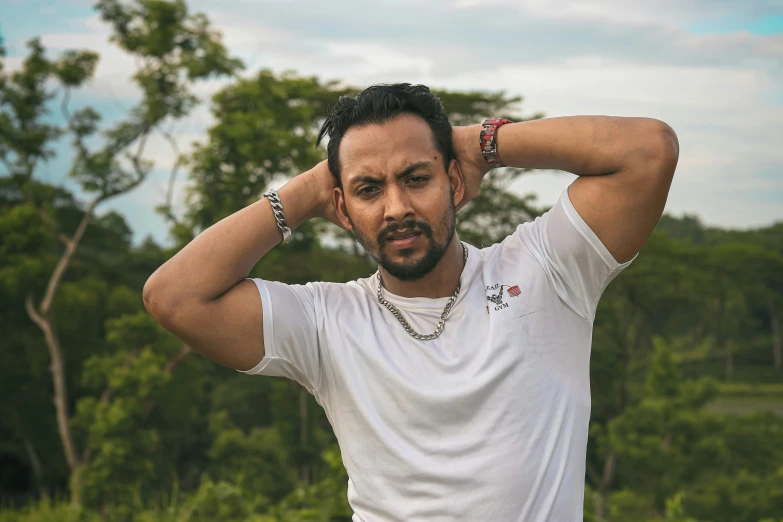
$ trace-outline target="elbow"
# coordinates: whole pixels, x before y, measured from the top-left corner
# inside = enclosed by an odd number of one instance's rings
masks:
[[[154,273],[146,282],[143,288],[142,297],[144,306],[150,316],[160,323],[162,318],[167,312],[168,308],[162,300],[162,295],[166,295],[161,290],[158,283],[156,283]]]
[[[633,172],[636,179],[643,179],[647,182],[657,183],[662,182],[670,184],[679,159],[679,143],[676,133],[669,125],[662,121],[650,118],[637,118],[634,123],[633,132],[627,132],[627,154],[619,170]]]
[[[679,158],[679,141],[674,129],[663,121],[651,119],[650,122],[650,128],[647,142],[649,143],[649,150],[646,155],[648,164],[654,174],[669,180],[673,177]]]

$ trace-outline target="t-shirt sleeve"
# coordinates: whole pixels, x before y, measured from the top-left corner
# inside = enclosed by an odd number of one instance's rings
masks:
[[[280,376],[295,380],[312,393],[319,389],[323,373],[320,337],[318,331],[317,303],[319,299],[318,287],[312,283],[304,285],[291,285],[255,278],[251,280],[257,285],[263,310],[263,327],[264,357],[255,367],[242,373],[257,375]]]
[[[618,263],[597,236],[578,213],[571,202],[566,188],[554,207],[531,223],[521,224],[515,233],[543,268],[561,300],[586,320],[593,322],[599,299],[607,286],[623,269],[630,265],[633,259],[625,263]]]

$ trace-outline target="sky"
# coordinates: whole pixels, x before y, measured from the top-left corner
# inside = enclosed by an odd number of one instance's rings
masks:
[[[548,117],[579,115],[643,116],[664,120],[679,134],[680,159],[665,211],[676,216],[697,215],[708,225],[744,230],[783,221],[783,0],[662,0],[652,1],[600,0],[572,2],[561,0],[251,0],[189,0],[191,12],[204,12],[222,34],[230,54],[245,61],[243,76],[252,76],[262,68],[340,80],[360,87],[382,82],[422,83],[434,88],[497,91],[523,96],[522,116],[542,112]],[[8,51],[6,67],[12,71],[26,55],[25,42],[38,35],[53,57],[64,49],[85,48],[98,51],[102,57],[93,80],[73,96],[72,109],[91,104],[109,122],[120,120],[140,96],[130,79],[134,61],[107,41],[111,31],[96,15],[89,0],[0,0],[0,31]],[[156,165],[148,180],[134,191],[105,203],[98,211],[116,210],[124,215],[133,230],[135,244],[150,234],[160,243],[169,243],[165,223],[152,209],[163,201],[174,152],[160,135],[149,142],[147,156]],[[194,141],[203,142],[213,119],[209,111],[209,97],[226,83],[214,80],[198,85],[196,91],[203,102],[193,113],[170,128],[184,151]],[[574,178],[570,173],[535,171],[520,178],[512,189],[521,193],[536,193],[541,205],[551,205]],[[57,144],[58,157],[36,171],[38,178],[84,193],[67,176],[70,154],[67,142]],[[185,177],[181,173],[174,199],[182,210]]]

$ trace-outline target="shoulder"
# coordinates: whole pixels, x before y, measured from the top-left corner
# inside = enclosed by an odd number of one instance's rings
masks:
[[[344,282],[328,282],[320,281],[310,282],[305,285],[310,288],[314,295],[316,303],[325,311],[346,310],[353,311],[367,306],[367,302],[372,298],[372,282],[374,278],[372,276],[365,278]]]
[[[346,282],[336,282],[318,281],[308,282],[305,286],[310,287],[314,291],[324,295],[343,296],[358,296],[362,295],[368,291],[372,284],[373,276]]]

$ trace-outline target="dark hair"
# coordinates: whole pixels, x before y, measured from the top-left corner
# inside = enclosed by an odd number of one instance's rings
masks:
[[[452,141],[452,129],[439,98],[424,85],[412,85],[408,83],[378,84],[370,86],[354,97],[341,96],[336,103],[330,106],[327,117],[320,130],[316,145],[320,144],[323,137],[328,134],[329,140],[327,147],[328,166],[333,175],[337,178],[337,185],[341,186],[341,169],[338,152],[342,138],[351,127],[373,124],[383,124],[403,113],[415,114],[424,119],[432,131],[436,148],[443,157],[444,169],[448,170],[449,164],[454,155]]]

